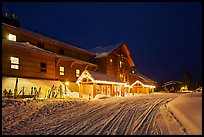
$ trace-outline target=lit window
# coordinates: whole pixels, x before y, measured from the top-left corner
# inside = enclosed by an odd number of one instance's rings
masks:
[[[15,57],[12,57],[10,58],[11,62],[11,69],[19,69],[19,58]]]
[[[64,67],[60,66],[60,75],[64,75]]]
[[[20,66],[16,65],[11,64],[11,68],[14,69],[19,69],[19,67]]]
[[[79,77],[80,75],[80,70],[78,69],[76,69],[76,77]]]
[[[133,69],[132,73],[134,74],[135,73]]]
[[[120,61],[120,67],[122,67],[122,61]]]
[[[46,72],[46,63],[41,63],[41,72]]]
[[[112,63],[112,59],[110,59],[110,63]]]
[[[120,74],[120,79],[123,79],[123,74]]]
[[[10,34],[8,35],[8,39],[12,41],[16,41],[16,35]]]

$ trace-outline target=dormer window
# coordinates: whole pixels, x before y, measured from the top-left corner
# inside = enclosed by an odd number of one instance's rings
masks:
[[[8,40],[12,41],[16,41],[16,35],[10,34],[9,32],[8,39]]]
[[[122,67],[122,61],[119,62],[120,67]]]

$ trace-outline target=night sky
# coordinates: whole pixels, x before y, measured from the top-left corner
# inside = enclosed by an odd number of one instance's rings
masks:
[[[150,3],[150,2],[97,2],[68,2],[60,3],[54,2],[46,3],[38,2],[33,3],[29,2],[25,3],[15,2],[10,3],[6,3],[2,3],[2,13],[15,13],[19,18],[22,27],[29,29],[35,30],[58,40],[70,43],[87,50],[102,45],[110,45],[115,43],[124,42],[127,44],[133,59],[139,72],[152,79],[158,82],[162,80],[166,81],[171,80],[177,80],[181,81],[185,71],[189,71],[192,76],[193,81],[202,81],[202,2],[185,2],[181,3],[175,2],[159,2],[161,3],[154,2]]]

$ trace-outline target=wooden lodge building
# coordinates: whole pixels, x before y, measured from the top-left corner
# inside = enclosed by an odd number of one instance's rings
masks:
[[[39,96],[39,98],[48,98],[47,93],[51,91],[53,87],[60,88],[61,96],[65,94],[67,90],[78,93],[79,97],[93,99],[97,94],[101,94],[109,96],[123,96],[132,95],[140,93],[145,94],[154,92],[156,82],[146,77],[138,72],[133,61],[129,50],[125,42],[106,46],[100,46],[90,50],[81,49],[76,46],[75,45],[59,41],[36,32],[18,26],[12,25],[4,21],[2,24],[2,91],[10,89],[13,93],[16,90],[20,94],[22,87],[25,95],[30,95],[34,86],[37,89],[41,89]]]

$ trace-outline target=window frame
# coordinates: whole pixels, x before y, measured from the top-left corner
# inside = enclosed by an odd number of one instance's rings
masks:
[[[20,63],[20,59],[21,58],[12,56],[11,58],[10,56],[10,68],[12,69],[16,69],[17,71],[20,67],[19,63],[20,65],[19,61]]]
[[[9,33],[8,38],[9,41],[13,41],[16,42],[16,35]]]
[[[40,66],[41,70],[40,68],[41,72],[42,72],[46,73],[47,71],[47,63],[42,62],[41,61]],[[44,65],[45,65],[45,66],[44,67]]]
[[[60,66],[59,65],[59,70],[60,74],[59,72],[60,76],[64,76],[65,74],[65,70],[64,72],[65,68],[66,67]],[[62,67],[63,69],[64,70],[61,69]]]
[[[75,75],[77,78],[80,77],[80,69],[77,68],[75,71]]]

